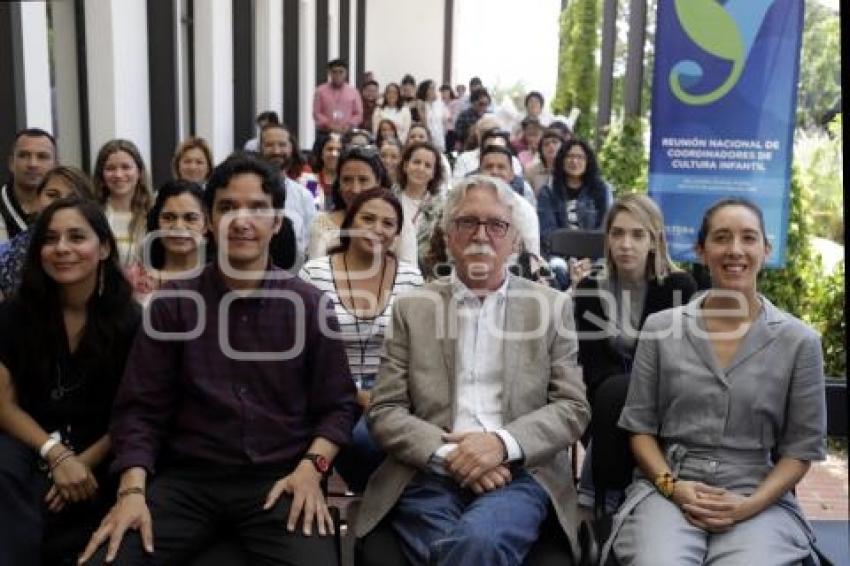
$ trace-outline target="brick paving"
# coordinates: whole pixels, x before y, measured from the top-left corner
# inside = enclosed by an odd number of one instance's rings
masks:
[[[797,487],[797,498],[808,520],[848,520],[848,462],[846,457],[830,454],[826,461],[813,464],[809,472]]]

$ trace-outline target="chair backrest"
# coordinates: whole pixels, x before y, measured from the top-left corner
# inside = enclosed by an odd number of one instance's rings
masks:
[[[553,255],[565,257],[598,259],[604,257],[604,233],[600,231],[557,229],[550,233],[549,240],[549,252]]]

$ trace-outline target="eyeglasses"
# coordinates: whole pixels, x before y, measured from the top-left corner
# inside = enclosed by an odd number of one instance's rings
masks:
[[[488,236],[492,238],[501,238],[505,237],[511,225],[510,223],[502,220],[493,218],[485,220],[481,220],[472,216],[467,216],[454,219],[453,223],[457,231],[465,235],[470,235],[476,233],[481,225],[485,225],[485,230]]]
[[[568,154],[564,157],[568,160],[577,161],[586,161],[587,157],[586,155],[582,154]]]

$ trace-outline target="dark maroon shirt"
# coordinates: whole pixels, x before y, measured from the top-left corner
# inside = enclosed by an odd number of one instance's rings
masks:
[[[235,298],[224,316],[230,292],[215,265],[209,265],[198,278],[170,283],[163,290],[193,292],[203,304],[201,311],[191,298],[154,298],[148,312],[150,323],[142,326],[134,342],[114,407],[110,428],[115,458],[112,468],[116,473],[139,465],[152,474],[163,456],[170,462],[235,466],[250,465],[285,469],[294,467],[318,435],[340,446],[348,443],[357,415],[356,394],[332,306],[318,289],[295,277],[264,280],[259,290],[286,295],[282,298],[252,296]],[[182,340],[152,336],[148,329],[171,333],[191,333],[198,325],[198,312],[205,314],[197,337]],[[262,352],[272,356],[293,351],[288,360],[239,359],[226,353],[228,345],[241,357],[255,357]],[[279,278],[284,272],[274,268],[270,272]]]

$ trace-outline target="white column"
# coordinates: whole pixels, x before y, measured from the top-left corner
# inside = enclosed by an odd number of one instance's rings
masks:
[[[232,152],[234,131],[233,118],[233,52],[232,1],[207,1],[195,2],[195,24],[194,28],[195,46],[195,65],[196,123],[198,135],[204,137],[210,142],[215,161],[219,162]]]
[[[258,113],[267,110],[273,110],[282,116],[283,100],[283,0],[256,0],[255,9],[256,28],[255,47],[256,106]]]
[[[41,2],[20,2],[20,27],[23,40],[22,50],[24,78],[24,97],[26,108],[26,127],[38,127],[50,132],[54,131],[51,98],[51,88],[49,66],[47,17],[46,4]]]
[[[361,69],[357,67],[357,40],[359,32],[357,26],[358,8],[358,4],[357,0],[351,0],[349,4],[349,53],[349,73],[350,77],[355,77],[354,83],[356,84],[356,78],[361,76],[365,69]]]
[[[339,0],[328,0],[328,20],[327,24],[328,36],[328,61],[338,58],[340,54],[339,36],[340,30],[340,19]]]
[[[315,127],[312,115],[312,103],[317,80],[315,73],[316,57],[316,11],[314,2],[310,0],[297,0],[300,2],[299,9],[299,66],[298,70],[299,78],[299,91],[298,95],[300,112],[298,127],[298,137],[302,147],[311,147],[315,139]]]
[[[51,4],[53,28],[53,50],[55,79],[56,127],[55,134],[59,151],[61,163],[80,167],[82,163],[81,133],[76,40],[76,20],[73,2],[55,2]]]
[[[116,137],[129,139],[137,145],[146,163],[150,164],[150,110],[146,4],[145,0],[85,0],[85,8],[87,62],[91,151],[91,159],[93,164],[101,144]]]

